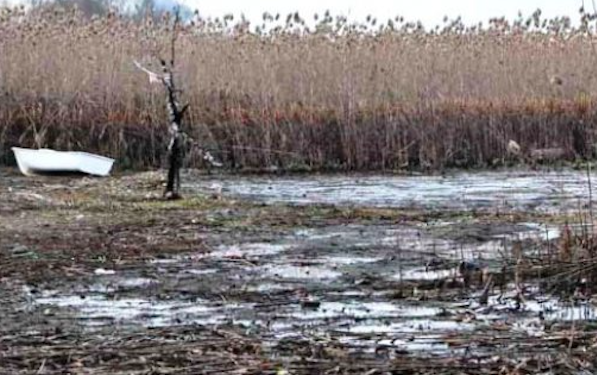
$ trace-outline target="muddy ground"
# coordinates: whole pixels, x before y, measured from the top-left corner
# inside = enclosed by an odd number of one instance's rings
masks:
[[[499,172],[428,177],[346,176],[274,177],[207,176],[196,172],[185,173],[184,201],[161,201],[162,173],[140,173],[101,179],[65,177],[23,177],[8,169],[0,172],[0,374],[462,374],[499,373],[592,374],[597,370],[596,312],[589,293],[562,293],[551,275],[531,272],[531,261],[556,256],[561,229],[567,224],[578,229],[590,210],[591,199],[583,172]],[[463,274],[458,267],[463,260],[485,271]],[[528,267],[520,270],[522,256]]]

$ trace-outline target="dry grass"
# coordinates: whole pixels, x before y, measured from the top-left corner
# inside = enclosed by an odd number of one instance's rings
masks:
[[[381,26],[372,19],[359,25],[326,15],[318,16],[317,27],[306,28],[299,16],[279,19],[266,14],[259,32],[241,20],[196,20],[182,29],[178,45],[179,78],[191,107],[188,119],[189,133],[204,147],[211,150],[231,168],[294,167],[352,169],[412,169],[501,165],[508,159],[507,144],[512,138],[528,153],[537,148],[563,148],[566,159],[593,157],[596,125],[597,54],[591,16],[585,15],[582,26],[573,28],[566,19],[541,20],[539,15],[510,23],[498,19],[483,27],[466,27],[455,21],[442,28],[428,31],[399,19]],[[156,62],[155,56],[168,54],[168,21],[135,23],[114,13],[102,18],[86,19],[76,12],[51,9],[27,15],[17,10],[0,11],[0,155],[7,162],[11,145],[93,150],[119,158],[121,166],[156,166],[164,155],[166,113],[161,87],[148,84],[145,75],[134,69],[133,59]],[[192,154],[189,161],[196,166],[201,157]]]

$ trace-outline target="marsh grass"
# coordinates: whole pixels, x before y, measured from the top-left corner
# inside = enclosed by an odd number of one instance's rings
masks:
[[[202,148],[209,150],[231,168],[331,169],[352,170],[375,169],[430,169],[497,166],[511,162],[506,144],[513,139],[528,153],[535,149],[562,148],[565,160],[593,157],[597,114],[594,93],[597,87],[595,39],[591,15],[582,14],[581,26],[572,27],[568,19],[543,20],[538,12],[531,17],[510,22],[496,18],[485,26],[466,27],[458,21],[447,21],[444,27],[428,30],[399,18],[382,25],[372,18],[358,24],[325,13],[309,26],[298,14],[282,17],[264,14],[264,25],[249,25],[245,20],[196,18],[182,28],[177,47],[178,76],[191,107],[187,124],[188,132]],[[166,113],[160,86],[151,86],[132,64],[135,58],[149,66],[159,56],[168,55],[169,19],[136,22],[112,12],[103,17],[87,18],[75,10],[49,8],[30,13],[17,9],[0,11],[0,158],[10,163],[9,146],[51,147],[62,149],[82,149],[117,157],[121,167],[160,166],[165,153]],[[202,166],[200,152],[190,152],[189,164]]]

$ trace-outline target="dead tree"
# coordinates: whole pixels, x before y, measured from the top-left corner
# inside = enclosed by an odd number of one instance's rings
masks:
[[[175,10],[172,33],[171,46],[171,54],[169,64],[162,57],[160,60],[162,70],[162,74],[157,74],[143,67],[135,60],[135,65],[140,69],[149,75],[150,83],[161,82],[166,91],[167,107],[170,122],[169,129],[170,141],[168,147],[168,169],[167,184],[164,193],[164,197],[168,199],[177,199],[181,198],[180,191],[180,171],[182,167],[187,145],[187,136],[183,129],[182,124],[185,113],[190,105],[181,105],[179,99],[180,90],[176,86],[174,78],[175,58],[175,47],[177,36],[177,31],[180,20],[179,12]]]
[[[180,198],[180,174],[186,149],[186,135],[182,128],[182,121],[185,113],[189,106],[186,104],[181,107],[177,97],[177,92],[173,78],[174,58],[172,60],[169,68],[164,60],[161,61],[164,74],[166,78],[163,83],[167,91],[167,105],[170,123],[169,131],[170,135],[169,152],[168,158],[169,162],[167,185],[164,194],[165,198],[174,199]]]

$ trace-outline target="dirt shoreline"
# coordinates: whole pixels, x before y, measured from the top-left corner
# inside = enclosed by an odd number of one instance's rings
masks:
[[[265,203],[208,188],[212,177],[194,176],[196,183],[186,189],[186,200],[168,202],[160,200],[161,173],[142,173],[105,179],[23,178],[11,170],[0,170],[0,314],[0,374],[170,374],[369,374],[404,373],[421,374],[538,373],[591,373],[596,366],[595,315],[590,298],[574,301],[547,293],[534,276],[524,279],[524,307],[517,307],[511,279],[505,279],[502,293],[497,287],[490,293],[488,305],[479,303],[482,286],[465,287],[456,269],[461,257],[476,259],[481,253],[483,262],[496,275],[505,262],[499,255],[520,243],[529,254],[545,249],[545,231],[560,228],[562,215],[537,212],[433,212],[410,207],[397,208],[316,204]]]

